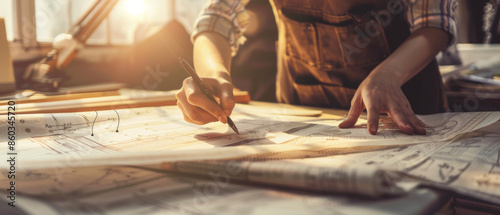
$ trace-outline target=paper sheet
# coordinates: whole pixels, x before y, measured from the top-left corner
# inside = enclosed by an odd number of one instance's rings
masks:
[[[277,172],[281,167],[279,162],[293,162],[303,165],[342,167],[368,167],[400,172],[426,180],[440,186],[477,196],[498,198],[496,170],[497,158],[492,151],[498,150],[498,139],[495,124],[500,118],[499,112],[470,113],[452,113],[421,116],[422,120],[430,126],[426,136],[409,136],[401,133],[388,118],[382,118],[379,135],[373,136],[366,131],[366,120],[360,119],[355,129],[340,129],[336,127],[342,120],[329,118],[292,116],[277,114],[255,113],[251,106],[237,105],[232,117],[243,135],[236,135],[225,125],[216,122],[201,127],[185,123],[177,107],[144,108],[75,113],[18,115],[16,125],[17,137],[16,150],[18,158],[19,191],[21,198],[35,198],[36,203],[70,213],[82,213],[86,210],[102,211],[106,208],[108,214],[138,213],[145,214],[161,211],[184,213],[183,203],[193,201],[182,197],[200,182],[168,177],[162,173],[139,170],[133,167],[120,167],[116,165],[134,165],[160,169],[160,162],[179,162],[205,160],[226,160],[237,159],[263,163],[276,162]],[[227,185],[231,191],[244,189],[226,196],[217,194],[217,201],[203,212],[219,212],[227,207],[223,202],[232,199],[248,203],[248,196],[259,196],[262,200],[275,203],[300,204],[301,195],[282,199],[282,195],[290,195],[258,188],[239,185]],[[320,212],[331,210],[330,197],[314,197],[306,201],[317,201],[322,202],[312,206]],[[363,151],[374,151],[358,154],[299,160],[273,161],[278,159],[314,157]],[[0,186],[4,191],[8,182],[7,175],[8,163],[2,162],[1,169]],[[470,138],[482,138],[482,148],[469,147]],[[278,210],[273,205],[252,207],[250,213],[261,209]],[[6,132],[7,122],[2,118],[0,132]],[[0,144],[7,145],[6,135],[2,135]],[[7,155],[9,149],[1,148],[0,153]],[[242,210],[242,207],[231,207],[232,212]],[[447,150],[462,152],[446,154]],[[345,212],[343,207],[337,207],[339,211]],[[347,212],[352,210],[351,206],[347,206]],[[471,155],[480,152],[477,158]]]
[[[22,210],[29,214],[59,215],[64,214],[98,214],[115,215],[140,214],[144,215],[163,214],[239,214],[243,215],[260,214],[375,214],[423,214],[440,198],[437,194],[428,190],[416,190],[403,197],[395,199],[391,198],[378,200],[353,196],[335,195],[320,195],[308,192],[299,192],[235,184],[213,178],[200,179],[172,174],[167,174],[134,167],[118,166],[102,166],[86,168],[75,168],[73,172],[62,175],[51,174],[41,171],[33,171],[28,175],[24,176],[27,180],[22,184],[24,195],[18,195],[17,208]],[[0,210],[5,205],[1,202]]]
[[[365,168],[370,167],[403,173],[413,178],[419,179],[424,184],[450,190],[500,205],[500,121],[496,123],[470,133],[452,141],[434,142],[410,146],[403,146],[392,149],[356,154],[286,161],[299,164],[319,167],[352,168],[360,167]]]
[[[388,117],[383,117],[378,135],[372,136],[366,131],[365,120],[360,119],[356,128],[339,130],[338,125],[341,120],[281,115],[268,115],[254,112],[250,105],[237,105],[232,117],[242,134],[238,135],[233,133],[228,126],[218,122],[200,126],[186,123],[177,107],[140,108],[104,111],[52,114],[37,114],[17,115],[15,149],[26,168],[48,165],[54,166],[58,161],[70,166],[86,164],[86,165],[105,164],[108,157],[111,164],[132,164],[138,160],[146,161],[150,157],[152,163],[159,163],[157,159],[162,157],[160,152],[165,152],[165,161],[173,161],[172,158],[199,160],[206,155],[206,159],[226,159],[246,157],[258,154],[266,153],[271,159],[286,158],[285,152],[295,152],[291,157],[300,157],[299,151],[315,151],[317,155],[307,153],[301,156],[315,156],[333,154],[339,149],[349,151],[337,151],[341,153],[372,150],[394,146],[450,140],[470,131],[500,120],[500,112],[435,114],[421,117],[423,121],[430,125],[428,135],[423,136],[402,134]],[[0,144],[7,146],[7,121],[3,118],[0,122]],[[9,149],[5,147],[0,150],[1,155],[9,153]],[[220,150],[206,154],[205,149]],[[113,163],[112,160],[119,160],[122,156],[122,163]],[[93,158],[103,162],[93,164]],[[272,153],[280,153],[278,157],[273,157]],[[5,167],[3,162],[1,167]]]

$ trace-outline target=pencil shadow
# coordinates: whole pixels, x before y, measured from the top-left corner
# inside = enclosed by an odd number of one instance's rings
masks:
[[[333,134],[349,134],[345,131],[335,126],[320,124],[301,122],[282,121],[266,119],[248,119],[243,122],[237,122],[237,125],[243,125],[240,128],[240,134],[235,134],[230,128],[225,132],[211,132],[201,133],[193,136],[198,140],[217,147],[225,147],[251,145],[275,145],[293,142],[297,144],[297,139],[303,139],[310,136],[320,136],[329,137]]]

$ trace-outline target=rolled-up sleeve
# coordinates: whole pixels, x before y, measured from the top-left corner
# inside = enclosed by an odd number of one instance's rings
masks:
[[[204,32],[213,32],[222,35],[230,44],[232,48],[232,55],[235,55],[240,45],[244,43],[246,39],[243,34],[246,28],[250,18],[245,9],[245,7],[249,0],[209,0],[200,14],[194,26],[193,32],[190,39],[194,42],[194,41],[198,35]]]
[[[407,5],[407,10],[406,17],[410,25],[411,31],[413,32],[421,28],[432,27],[439,28],[449,33],[450,37],[449,45],[455,43],[457,36],[457,32],[455,14],[459,3],[455,0],[405,0]]]

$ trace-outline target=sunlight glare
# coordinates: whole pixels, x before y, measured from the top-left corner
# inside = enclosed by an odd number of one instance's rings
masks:
[[[144,11],[144,5],[143,0],[127,0],[126,5],[127,5],[127,9],[129,13],[136,16],[142,14]]]

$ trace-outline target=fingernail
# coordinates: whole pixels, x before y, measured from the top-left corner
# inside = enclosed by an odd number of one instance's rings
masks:
[[[374,135],[377,133],[377,129],[373,127],[371,129],[370,127],[370,132],[373,136]]]
[[[427,133],[428,132],[424,129],[418,133],[421,135],[426,135]]]
[[[409,130],[410,128],[410,134],[413,134],[415,130],[413,129],[415,128],[411,127],[408,123],[406,126]]]
[[[427,133],[427,132],[424,128],[421,128],[417,129],[418,134],[421,135],[426,135]]]
[[[227,121],[226,122],[227,119],[223,116],[219,116],[218,118],[220,122],[224,123],[225,125]]]
[[[351,128],[354,126],[352,126],[346,122],[343,122],[339,124],[339,128]]]

